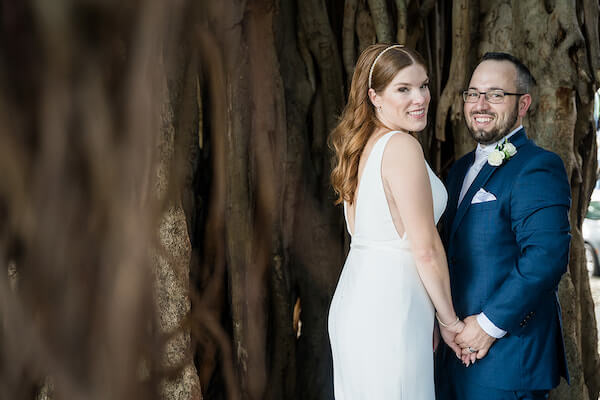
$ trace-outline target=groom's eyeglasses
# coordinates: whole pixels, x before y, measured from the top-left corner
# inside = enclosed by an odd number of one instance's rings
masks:
[[[520,96],[525,94],[523,93],[514,93],[506,92],[500,89],[496,89],[485,92],[480,92],[474,89],[469,89],[462,92],[464,103],[474,103],[478,102],[480,95],[484,95],[485,100],[490,103],[495,104],[499,104],[504,102],[505,96]]]

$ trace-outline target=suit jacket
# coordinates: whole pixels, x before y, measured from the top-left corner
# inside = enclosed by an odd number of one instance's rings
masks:
[[[569,209],[570,205],[570,187],[562,161],[558,156],[535,145],[522,129],[508,140],[517,147],[517,153],[497,168],[486,163],[457,207],[458,199],[465,175],[474,160],[474,151],[459,159],[450,171],[447,182],[449,197],[442,236],[447,252],[453,302],[460,319],[482,312],[498,327],[508,332],[506,336],[497,340],[492,346],[487,356],[466,369],[446,347],[440,367],[455,368],[464,384],[470,381],[488,387],[506,390],[536,390],[549,389],[558,385],[560,376],[569,379],[563,341],[561,312],[557,294],[557,286],[567,267],[570,241]],[[474,195],[482,188],[495,196],[496,200],[471,204]]]

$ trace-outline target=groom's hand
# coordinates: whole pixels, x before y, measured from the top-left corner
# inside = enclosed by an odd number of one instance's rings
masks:
[[[481,359],[486,356],[490,348],[496,339],[489,335],[482,329],[477,321],[476,315],[472,315],[464,319],[465,326],[463,330],[455,337],[455,341],[462,349],[463,354],[467,355],[470,354],[468,348],[474,349],[477,351],[476,356],[477,359]]]

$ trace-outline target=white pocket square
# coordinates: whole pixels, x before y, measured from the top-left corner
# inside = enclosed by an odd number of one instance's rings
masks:
[[[497,200],[494,194],[488,192],[482,188],[481,187],[477,193],[476,193],[472,199],[471,204],[475,204],[480,203],[493,201]]]

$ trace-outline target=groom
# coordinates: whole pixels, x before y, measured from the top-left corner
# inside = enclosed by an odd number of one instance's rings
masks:
[[[443,237],[446,245],[453,301],[457,313],[467,326],[454,340],[463,350],[463,354],[477,360],[467,368],[446,345],[442,345],[436,355],[436,391],[438,400],[463,400],[546,399],[550,389],[558,385],[561,376],[568,378],[561,324],[561,314],[556,288],[567,267],[570,237],[569,230],[570,187],[562,161],[558,156],[535,145],[527,136],[522,124],[531,102],[530,87],[535,83],[528,69],[516,57],[503,53],[487,53],[474,71],[468,88],[463,94],[465,119],[471,135],[478,143],[477,148],[457,161],[450,171],[447,182],[449,197],[445,218]]]

